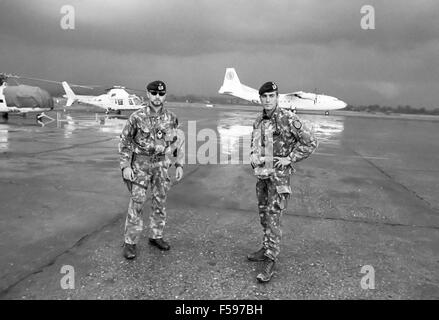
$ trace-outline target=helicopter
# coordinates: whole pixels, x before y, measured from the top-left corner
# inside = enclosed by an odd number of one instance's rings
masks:
[[[54,100],[48,92],[38,87],[33,87],[20,84],[16,79],[24,79],[58,84],[62,84],[64,90],[66,94],[64,96],[67,100],[65,107],[70,107],[74,102],[90,104],[105,109],[107,114],[113,111],[119,114],[124,110],[135,110],[140,109],[143,105],[143,98],[140,98],[136,95],[128,93],[125,89],[136,91],[144,91],[142,90],[126,88],[121,86],[116,86],[106,89],[107,93],[97,96],[76,95],[70,87],[79,87],[89,89],[94,89],[98,87],[103,87],[102,85],[92,86],[69,84],[65,81],[62,82],[38,78],[0,73],[0,113],[6,119],[10,113],[25,115],[30,112],[38,112],[35,120],[40,121],[43,117],[51,118],[43,112],[53,110],[54,106]],[[7,79],[12,79],[16,82],[17,86],[8,86]]]
[[[107,114],[113,111],[119,114],[123,111],[137,110],[143,107],[143,100],[136,95],[128,93],[125,87],[121,86],[114,86],[106,90],[107,93],[98,96],[76,95],[70,87],[68,83],[64,81],[62,83],[65,93],[64,97],[67,98],[66,107],[70,107],[75,102],[88,104],[93,105],[105,109]],[[134,88],[129,90],[135,90]]]

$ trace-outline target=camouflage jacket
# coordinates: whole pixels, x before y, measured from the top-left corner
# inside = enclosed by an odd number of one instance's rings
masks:
[[[292,163],[298,162],[308,157],[314,152],[318,145],[317,140],[311,127],[307,124],[299,119],[299,117],[290,110],[277,107],[272,112],[271,116],[266,114],[265,110],[258,116],[253,125],[250,159],[254,163],[264,166],[270,157],[290,157]],[[294,173],[294,169],[291,165],[281,169],[275,168],[270,171],[275,175],[288,175]],[[271,158],[271,168],[274,163]],[[255,169],[256,176],[258,174]]]
[[[131,166],[131,162],[134,154],[150,156],[159,156],[164,155],[167,161],[171,164],[170,157],[172,156],[176,157],[175,165],[183,165],[184,151],[183,149],[184,145],[183,137],[178,133],[179,124],[176,115],[172,112],[162,107],[158,113],[155,113],[148,105],[143,108],[138,110],[131,114],[120,136],[119,148],[120,160],[120,167],[122,170],[126,167]]]

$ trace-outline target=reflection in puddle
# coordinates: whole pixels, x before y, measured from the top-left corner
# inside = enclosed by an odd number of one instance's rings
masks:
[[[233,164],[237,158],[247,162],[250,151],[252,125],[259,112],[238,112],[222,112],[215,114],[219,119],[210,129],[215,136],[214,142],[219,149],[220,161],[224,158],[231,160]],[[82,130],[86,136],[90,136],[97,132],[118,136],[122,132],[127,120],[127,116],[97,114],[82,114],[75,113],[71,114],[56,114],[56,123],[51,123],[52,128],[56,129],[51,133],[57,136],[56,131],[62,130],[61,134],[66,139],[73,138],[74,132],[81,133]],[[344,129],[344,117],[335,116],[313,115],[300,114],[299,116],[302,121],[310,123],[313,127],[317,137],[320,143],[339,143]],[[9,149],[11,144],[11,132],[18,131],[22,131],[35,132],[35,124],[31,125],[27,123],[24,125],[15,125],[11,131],[10,125],[0,125],[0,150]],[[183,126],[181,127],[187,137],[186,144],[188,148],[188,140],[193,139],[197,139],[198,131],[193,136],[188,136],[191,132]],[[51,134],[45,129],[38,128],[46,135]]]
[[[107,133],[113,133],[120,134],[128,118],[112,116],[96,114],[94,117],[73,117],[70,115],[66,115],[65,118],[59,121],[60,123],[58,126],[64,129],[64,138],[70,138],[75,130],[87,128],[95,128],[100,131]]]
[[[75,118],[70,115],[67,114],[64,119],[58,120],[60,122],[56,125],[64,129],[64,138],[69,139],[67,138],[71,138],[74,131],[81,128],[94,127],[98,125],[96,118],[86,117],[75,117]]]
[[[5,129],[0,129],[0,150],[8,150],[9,148],[9,140],[8,142],[9,134],[9,130]]]
[[[339,142],[341,134],[344,129],[344,121],[332,119],[318,119],[317,121],[313,121],[314,126],[314,130],[318,140],[321,142],[331,140]]]
[[[220,135],[220,152],[222,156],[232,156],[232,162],[239,159],[240,152],[241,148],[243,153],[242,153],[244,160],[250,153],[250,146],[251,138],[252,126],[233,125],[219,125],[217,128],[218,132]]]
[[[217,126],[217,130],[220,136],[220,140],[221,154],[234,157],[240,154],[240,150],[242,149],[242,156],[245,158],[250,152],[250,146],[253,120],[256,118],[256,114],[250,115],[247,113],[241,115],[237,113],[228,113],[229,117],[224,113]],[[316,135],[319,142],[326,142],[330,140],[339,142],[341,134],[344,129],[344,120],[333,117],[329,118],[327,116],[311,115],[300,115],[301,120],[312,127]]]
[[[122,131],[127,121],[127,119],[126,118],[122,118],[107,116],[109,117],[101,118],[100,121],[100,131],[107,133],[114,133],[119,135]]]
[[[221,118],[217,127],[217,130],[220,136],[219,142],[220,144],[220,152],[222,156],[232,157],[232,163],[239,158],[241,148],[242,150],[242,155],[243,159],[247,159],[250,153],[250,148],[252,128],[252,124],[256,116],[256,113],[251,114],[247,113],[233,112],[225,112],[220,114]]]

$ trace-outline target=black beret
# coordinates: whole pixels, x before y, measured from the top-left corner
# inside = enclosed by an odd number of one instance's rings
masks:
[[[265,83],[260,87],[259,91],[259,95],[262,95],[267,92],[278,92],[278,87],[274,82],[270,81]]]
[[[148,92],[149,91],[162,91],[166,92],[166,86],[164,82],[159,80],[155,81],[154,81],[148,84],[146,88]]]

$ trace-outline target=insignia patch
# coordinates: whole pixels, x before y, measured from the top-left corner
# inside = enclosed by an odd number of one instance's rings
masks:
[[[282,194],[290,194],[292,193],[291,188],[290,186],[285,186],[287,185],[283,186],[284,185],[280,186],[276,186],[276,189],[277,193]]]
[[[301,129],[302,125],[300,121],[298,120],[294,120],[293,122],[293,126],[297,129]]]
[[[272,85],[273,90],[276,90],[277,88],[277,86],[274,82]]]
[[[159,85],[158,88],[158,90],[162,91],[163,89],[164,91],[164,87],[161,85]]]

